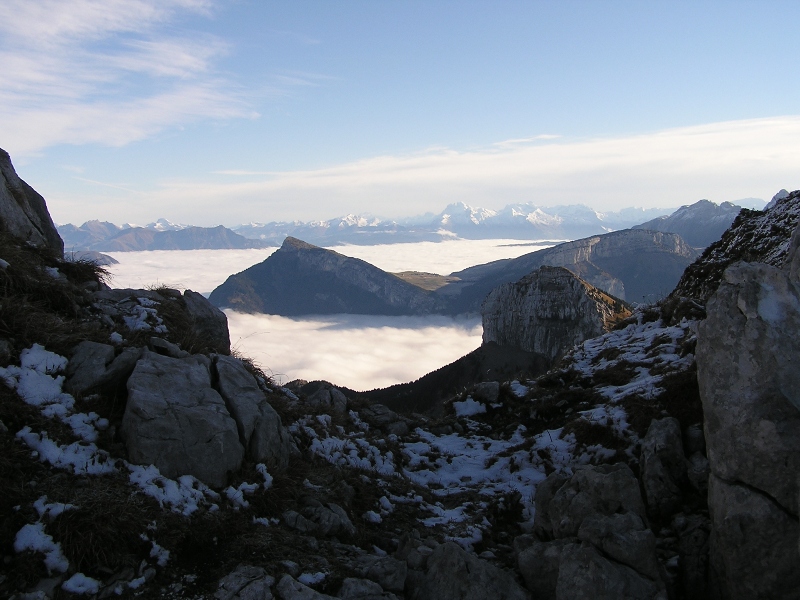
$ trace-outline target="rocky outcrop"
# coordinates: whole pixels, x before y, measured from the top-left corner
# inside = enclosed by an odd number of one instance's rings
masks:
[[[209,302],[205,297],[198,293],[188,289],[183,292],[183,299],[185,307],[197,336],[202,339],[202,346],[220,354],[230,354],[230,339],[227,318],[223,312]]]
[[[484,343],[495,342],[500,345],[515,346],[527,351],[541,354],[553,361],[573,346],[585,340],[605,333],[617,322],[629,316],[631,311],[622,302],[606,294],[577,277],[565,267],[543,267],[516,282],[502,285],[491,292],[481,307]]]
[[[633,229],[641,229],[675,233],[679,235],[689,244],[695,248],[704,248],[717,241],[728,228],[741,210],[741,206],[726,202],[719,204],[703,199],[691,205],[683,206],[669,216],[663,216],[633,227]]]
[[[654,301],[666,295],[678,281],[684,270],[697,256],[697,252],[676,234],[641,230],[624,230],[565,243],[516,258],[497,261],[450,274],[459,279],[438,289],[436,293],[446,298],[449,312],[454,313],[478,311],[484,298],[495,288],[505,283],[516,281],[543,266],[565,267],[585,281],[615,297],[631,301]]]
[[[743,208],[731,226],[723,235],[721,239],[707,248],[698,259],[686,268],[671,296],[692,298],[705,303],[716,290],[722,280],[725,269],[737,261],[762,263],[778,267],[782,265],[788,253],[792,233],[800,222],[800,190],[782,196],[778,194],[763,212]]]
[[[687,462],[684,455],[680,424],[676,418],[668,417],[663,419],[653,420],[642,443],[640,460],[641,478],[646,502],[651,514],[664,517],[674,514],[680,505],[682,494],[682,488],[687,480]]]
[[[490,598],[501,600],[526,600],[530,597],[521,586],[517,583],[512,575],[465,551],[452,541],[437,547],[427,560],[427,572],[422,579],[413,585],[410,597],[416,600],[479,600]]]
[[[217,355],[213,358],[218,389],[237,425],[240,441],[249,459],[258,463],[262,462],[272,469],[283,470],[288,466],[289,458],[296,450],[293,440],[283,426],[280,417],[268,402],[253,376],[249,373],[240,360],[225,355]]]
[[[263,262],[230,277],[209,296],[210,301],[217,306],[233,308],[240,311],[288,315],[345,313],[398,315],[403,314],[427,314],[437,311],[437,300],[432,294],[368,263],[288,237],[281,248]]]
[[[245,456],[255,462],[263,462],[271,469],[281,470],[287,467],[291,455],[296,452],[294,443],[252,376],[237,359],[221,355],[215,356],[213,361],[204,355],[192,355],[181,359],[144,351],[127,382],[128,396],[121,431],[131,462],[144,465],[153,464],[167,477],[192,475],[214,488],[227,484],[228,474],[239,469]]]
[[[571,478],[555,472],[536,488],[535,535],[516,540],[518,566],[528,588],[539,598],[562,600],[578,598],[666,598],[666,588],[662,581],[656,553],[656,539],[649,527],[637,480],[626,465],[619,464],[594,467],[577,467]]]
[[[794,233],[784,269],[766,264],[737,263],[727,269],[718,288],[707,304],[708,318],[699,326],[697,350],[698,379],[705,417],[705,436],[710,466],[709,503],[712,524],[711,561],[722,598],[796,598],[800,588],[798,504],[800,460],[800,345],[796,336],[800,323],[800,228]],[[772,212],[800,199],[800,194],[795,192],[777,203]],[[780,248],[774,247],[771,254],[781,254]]]
[[[60,256],[63,255],[64,245],[50,216],[44,198],[19,177],[13,167],[9,154],[0,148],[0,226],[10,234],[36,245],[50,248]]]
[[[128,398],[121,430],[131,463],[147,465],[153,464],[166,476],[172,478],[188,474],[196,477],[211,487],[222,487],[227,483],[228,473],[238,469],[244,457],[244,449],[240,443],[237,424],[228,412],[223,398],[211,386],[210,360],[200,355],[176,360],[146,351],[128,381]]]

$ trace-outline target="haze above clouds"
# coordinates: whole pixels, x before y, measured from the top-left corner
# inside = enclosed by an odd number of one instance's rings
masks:
[[[452,200],[495,209],[520,200],[544,205],[584,203],[603,211],[629,206],[672,207],[706,198],[719,202],[747,197],[770,198],[779,188],[798,188],[800,116],[797,107],[799,56],[786,45],[800,14],[798,2],[641,3],[636,1],[453,3],[288,2],[266,3],[255,0],[7,0],[0,5],[0,55],[5,79],[0,94],[0,146],[9,151],[22,177],[45,196],[56,221],[79,223],[94,218],[143,224],[164,216],[175,222],[208,225],[291,219],[312,220],[365,211],[392,218],[441,209]]]

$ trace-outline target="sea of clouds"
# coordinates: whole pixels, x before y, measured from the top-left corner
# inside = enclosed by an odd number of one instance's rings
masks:
[[[295,379],[322,379],[357,390],[365,390],[410,381],[453,361],[478,347],[481,343],[482,329],[479,317],[402,317],[351,315],[333,315],[292,318],[261,314],[253,315],[226,310],[233,348],[253,359],[282,383]],[[129,252],[109,253],[120,263],[110,267],[113,277],[110,285],[119,288],[139,288],[156,285],[194,290],[207,295],[228,277],[266,259],[276,248],[254,250],[206,250]],[[345,255],[360,258],[389,272],[416,271],[446,274],[474,265],[505,258],[512,258],[549,246],[518,240],[448,240],[439,243],[429,242],[367,246],[337,246],[332,249]]]

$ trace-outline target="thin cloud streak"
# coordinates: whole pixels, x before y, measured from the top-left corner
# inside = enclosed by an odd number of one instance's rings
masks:
[[[800,162],[800,115],[709,124],[619,138],[580,140],[545,140],[535,144],[515,144],[465,152],[451,149],[436,149],[405,156],[381,156],[315,170],[265,173],[256,181],[166,181],[152,195],[153,206],[192,200],[194,213],[213,215],[224,202],[230,224],[253,220],[326,218],[349,212],[367,211],[392,216],[403,216],[432,209],[457,200],[492,208],[516,201],[533,201],[545,205],[586,202],[598,208],[611,209],[629,206],[673,206],[707,198],[718,201],[748,197],[768,197],[782,187],[797,187],[797,166]],[[260,172],[228,170],[220,174],[258,176]]]
[[[161,30],[178,16],[186,12],[210,16],[214,4],[206,0],[85,0],[28,2],[23,0],[10,0],[0,5],[0,61],[3,66],[4,85],[0,93],[0,135],[6,149],[17,155],[32,154],[44,148],[61,143],[81,144],[92,143],[117,146],[144,139],[166,128],[202,119],[252,118],[256,116],[244,88],[215,72],[214,63],[229,51],[228,44],[214,36],[198,32],[165,33]]]

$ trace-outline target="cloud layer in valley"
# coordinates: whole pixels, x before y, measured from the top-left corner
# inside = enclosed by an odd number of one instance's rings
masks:
[[[153,285],[165,285],[180,289],[188,288],[207,295],[228,277],[264,260],[278,248],[268,248],[255,250],[209,250],[120,252],[110,253],[120,264],[108,267],[113,276],[111,286],[119,288],[140,288]],[[439,243],[429,242],[368,246],[338,246],[330,248],[344,255],[362,259],[388,272],[413,271],[431,272],[445,275],[458,270],[499,259],[516,257],[546,247],[516,240],[447,240]]]
[[[227,310],[232,346],[243,354],[253,359],[282,383],[298,378],[310,380],[321,379],[361,391],[410,381],[453,361],[480,346],[482,334],[480,318],[454,318],[441,316],[419,317],[396,317],[353,315],[335,315],[293,319],[270,315],[246,315]]]

